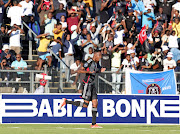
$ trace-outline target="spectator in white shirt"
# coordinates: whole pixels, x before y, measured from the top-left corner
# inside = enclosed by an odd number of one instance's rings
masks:
[[[48,18],[42,22],[46,23],[45,24],[45,33],[48,33],[52,36],[54,36],[53,29],[56,28],[57,21],[54,19],[53,20],[53,15],[50,11],[48,14]]]
[[[75,58],[75,63],[73,63],[70,67],[70,74],[71,72],[70,79],[73,81],[75,81],[76,75],[77,77],[78,72],[77,72],[80,66],[81,61],[79,61],[81,60],[77,58],[76,60]]]
[[[177,4],[176,2],[172,7],[172,13],[174,13],[176,9],[177,10],[180,12],[180,0],[177,0]]]
[[[128,31],[127,30],[123,25],[120,25],[122,24],[126,24],[124,23],[126,22],[122,21],[121,24],[118,25],[117,26],[115,29],[116,30],[117,28],[117,31],[115,31],[114,42],[115,45],[119,44],[123,44],[123,38],[124,34]]]
[[[25,17],[22,18],[24,22],[25,21],[27,23],[31,22],[30,21],[30,16],[34,15],[33,14],[33,2],[30,0],[23,0],[25,1],[21,1],[18,6],[22,7],[23,12],[23,16]]]
[[[178,37],[176,35],[176,31],[175,33],[174,29],[169,37],[169,43],[168,47],[171,48],[178,48],[179,47],[178,44],[178,40],[177,42]]]
[[[164,69],[162,70],[166,71],[171,69],[175,69],[176,68],[176,64],[175,60],[172,59],[173,55],[171,52],[168,52],[167,57],[164,61],[163,59],[163,63]]]
[[[11,24],[9,25],[13,26],[14,24],[21,25],[21,17],[23,16],[23,12],[22,8],[18,6],[18,2],[19,1],[15,0],[13,1],[13,5],[15,6],[11,7],[10,8],[8,11],[7,18],[8,16],[11,20]]]
[[[62,24],[62,28],[64,31],[67,27],[67,24],[66,19],[64,15],[62,15],[60,19],[60,23]]]
[[[8,32],[10,36],[10,41],[9,39],[10,45],[9,45],[11,49],[12,50],[13,50],[17,53],[15,54],[20,54],[21,50],[20,38],[20,34],[24,33],[24,32],[20,27],[15,24],[14,25],[11,30],[8,31],[10,32]]]

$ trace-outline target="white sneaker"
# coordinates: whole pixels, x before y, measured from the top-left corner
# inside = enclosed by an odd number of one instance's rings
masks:
[[[28,93],[28,91],[26,89],[25,87],[23,93]]]
[[[16,93],[16,92],[15,88],[12,88],[12,93]]]
[[[121,92],[117,90],[116,93],[117,94],[121,94]]]
[[[112,94],[116,94],[116,93],[113,89]]]

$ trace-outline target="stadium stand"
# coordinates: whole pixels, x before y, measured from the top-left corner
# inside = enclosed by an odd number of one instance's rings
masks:
[[[95,50],[99,50],[103,53],[100,65],[112,73],[101,74],[101,77],[108,81],[113,83],[124,82],[124,75],[117,73],[129,68],[142,71],[160,71],[174,69],[178,73],[180,69],[180,0],[87,0],[7,0],[0,0],[0,24],[1,28],[0,33],[0,77],[1,81],[0,92],[34,92],[27,88],[32,84],[26,84],[26,89],[22,84],[10,82],[14,81],[18,82],[17,78],[21,78],[21,81],[35,80],[36,73],[45,72],[53,77],[48,84],[49,88],[48,92],[54,93],[63,92],[77,92],[81,87],[81,81],[84,76],[78,73],[78,69],[82,67],[85,62],[92,58]],[[105,84],[101,80],[99,87],[99,92],[117,94],[124,90],[124,85],[117,84],[112,86]],[[10,72],[4,75],[3,70],[27,70],[32,70],[26,74],[27,79],[15,72]],[[13,89],[18,86],[24,88],[18,91]],[[37,88],[38,82],[36,79],[33,86]],[[180,75],[177,73],[177,82],[179,82]],[[18,56],[22,56],[20,61],[17,60]],[[142,34],[143,27],[146,34]],[[36,70],[33,74],[31,71]],[[7,84],[8,80],[11,84]],[[177,90],[180,90],[179,85]],[[7,89],[2,87],[8,87]],[[138,37],[143,36],[143,38]]]

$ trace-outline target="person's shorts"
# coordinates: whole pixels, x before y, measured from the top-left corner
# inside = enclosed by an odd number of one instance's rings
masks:
[[[97,99],[97,91],[95,87],[95,83],[93,82],[89,82],[87,83],[83,83],[83,87],[82,91],[83,89],[82,96],[81,96],[84,100],[91,101],[95,99]]]
[[[38,52],[39,58],[41,58],[43,60],[47,60],[47,56],[51,56],[49,52],[48,54],[47,52],[43,54],[44,53]]]

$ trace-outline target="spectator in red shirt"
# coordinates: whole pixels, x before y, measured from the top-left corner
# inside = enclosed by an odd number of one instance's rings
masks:
[[[70,9],[72,10],[68,11],[68,14],[70,14],[70,17],[67,18],[67,21],[68,29],[72,35],[71,26],[73,25],[77,25],[78,26],[79,21],[81,17],[81,12],[76,11],[75,9]],[[77,15],[78,13],[78,17]]]

